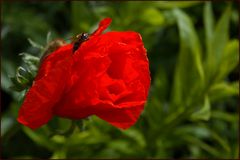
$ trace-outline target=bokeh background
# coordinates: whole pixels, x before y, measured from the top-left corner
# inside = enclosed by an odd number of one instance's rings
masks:
[[[1,5],[1,110],[1,149],[3,158],[141,158],[145,157],[164,158],[237,158],[239,154],[238,135],[238,118],[239,74],[237,69],[239,65],[239,42],[238,37],[239,17],[236,3],[224,2],[213,3],[209,2],[162,2],[158,1],[152,2],[107,2],[103,1],[75,2],[8,2],[4,1]],[[11,83],[10,78],[16,74],[16,68],[24,63],[19,53],[26,52],[35,56],[39,55],[39,49],[29,44],[28,38],[46,47],[46,38],[50,31],[53,38],[67,38],[82,32],[91,32],[95,30],[100,20],[106,17],[111,17],[113,21],[108,31],[113,30],[123,31],[130,30],[139,32],[142,36],[149,58],[152,81],[148,99],[144,111],[136,124],[128,130],[120,130],[113,127],[106,122],[94,116],[87,120],[83,121],[83,128],[75,130],[73,134],[66,136],[56,135],[49,138],[48,133],[49,127],[45,126],[35,131],[29,129],[17,123],[16,118],[25,91],[17,92],[10,89]],[[65,129],[69,127],[71,121],[64,119],[56,118],[48,124],[58,129]]]

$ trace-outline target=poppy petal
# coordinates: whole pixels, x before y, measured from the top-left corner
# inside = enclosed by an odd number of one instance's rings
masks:
[[[108,33],[96,36],[83,44],[80,47],[74,54],[74,63],[71,77],[71,81],[68,85],[69,89],[59,103],[58,107],[55,108],[54,113],[59,116],[76,119],[84,118],[94,114],[107,121],[114,126],[121,128],[127,128],[134,124],[140,115],[146,101],[150,84],[150,76],[148,60],[146,54],[146,50],[143,45],[141,37],[137,32],[109,32]]]
[[[115,109],[117,108],[112,107],[107,110],[101,111],[103,112],[98,112],[96,115],[102,119],[106,121],[112,125],[118,128],[125,129],[129,128],[130,127],[134,124],[135,124],[138,118],[144,107],[144,105],[138,105],[134,106],[130,106],[132,107],[125,109],[127,108],[121,108]]]
[[[101,34],[111,23],[112,19],[110,18],[106,18],[101,21],[100,22],[97,30],[93,33],[92,32],[92,36],[97,36]]]
[[[71,45],[67,45],[69,46],[62,47],[44,59],[37,76],[34,81],[32,86],[27,93],[21,108],[20,107],[18,118],[17,120],[21,123],[33,129],[35,129],[48,122],[52,117],[52,108],[60,98],[62,94],[65,87],[65,82],[69,75],[70,68],[71,64],[71,58],[68,53],[71,53]]]

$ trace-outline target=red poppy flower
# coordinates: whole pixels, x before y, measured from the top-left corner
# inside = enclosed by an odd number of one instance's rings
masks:
[[[47,123],[54,115],[66,118],[75,119],[81,119],[91,115],[95,115],[108,122],[116,127],[124,129],[128,128],[136,122],[144,107],[148,94],[150,83],[150,78],[149,65],[145,49],[140,34],[132,31],[119,32],[113,31],[102,34],[111,22],[111,18],[106,18],[100,22],[99,27],[89,38],[87,41],[83,42],[77,50],[73,53],[72,49],[74,45],[70,44],[61,47],[52,53],[45,58],[42,63],[32,86],[27,93],[25,99],[19,112],[18,121],[23,124],[33,129],[35,129]]]

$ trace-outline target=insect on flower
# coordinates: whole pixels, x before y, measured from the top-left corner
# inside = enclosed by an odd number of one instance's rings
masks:
[[[49,43],[45,48],[45,49],[41,58],[40,63],[41,64],[44,58],[45,58],[50,54],[58,49],[63,46],[67,44],[66,43],[63,39],[58,38],[56,39],[55,39],[50,42]],[[82,33],[67,39],[71,39],[73,46],[72,52],[74,53],[80,46],[83,42],[88,40],[89,38],[89,34],[87,33]]]
[[[72,38],[73,40],[72,44],[73,42],[73,48],[72,52],[74,53],[80,46],[83,42],[88,40],[89,38],[89,34],[87,33],[81,33],[83,34],[79,34]]]

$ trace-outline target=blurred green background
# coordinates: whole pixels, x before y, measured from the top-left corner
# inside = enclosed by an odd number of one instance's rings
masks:
[[[73,2],[2,2],[1,26],[1,102],[2,114],[1,118],[2,158],[141,158],[145,157],[164,158],[235,158],[239,157],[238,134],[238,115],[237,111],[239,91],[239,74],[237,69],[239,65],[239,40],[237,40],[239,19],[236,3],[224,2],[217,3],[203,2],[162,2],[158,1],[152,2],[107,2],[101,1]],[[149,58],[152,81],[148,99],[144,111],[136,124],[128,130],[120,130],[113,127],[106,122],[93,115],[89,120],[84,120],[83,130],[76,129],[73,134],[66,136],[56,135],[49,138],[49,125],[56,129],[65,129],[69,127],[71,121],[59,118],[53,119],[48,125],[34,131],[17,123],[16,119],[23,96],[25,92],[16,92],[10,89],[11,83],[9,78],[15,75],[17,66],[23,65],[22,57],[18,53],[27,52],[37,57],[40,50],[29,45],[28,38],[44,46],[46,45],[46,37],[49,31],[53,38],[67,38],[82,32],[90,33],[95,30],[100,20],[106,17],[110,17],[114,20],[108,30],[116,30],[120,31],[131,30],[139,32],[142,36]]]

